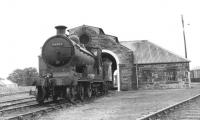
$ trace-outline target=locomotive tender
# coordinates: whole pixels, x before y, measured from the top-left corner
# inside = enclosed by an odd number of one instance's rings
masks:
[[[91,45],[86,45],[88,41],[84,41],[85,35],[80,36],[72,35],[68,35],[65,33],[66,27],[64,26],[56,26],[57,31],[56,35],[47,39],[42,48],[42,53],[39,57],[39,71],[40,79],[35,82],[36,88],[37,90],[36,99],[39,103],[43,103],[45,99],[52,98],[54,102],[59,98],[63,98],[72,101],[75,99],[83,100],[85,97],[89,98],[98,94],[104,94],[108,91],[107,82],[105,79],[104,75],[106,71],[104,70],[103,63],[101,57],[101,49],[97,47],[89,46]]]

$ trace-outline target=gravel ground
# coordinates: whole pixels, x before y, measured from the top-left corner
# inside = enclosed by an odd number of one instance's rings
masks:
[[[53,112],[41,117],[40,120],[133,120],[142,116],[166,107],[194,96],[200,93],[200,84],[193,84],[191,89],[178,89],[156,90],[141,90],[129,91],[113,92],[113,91],[108,95],[97,99],[90,103],[86,104],[80,104],[64,109],[58,110],[60,111]]]

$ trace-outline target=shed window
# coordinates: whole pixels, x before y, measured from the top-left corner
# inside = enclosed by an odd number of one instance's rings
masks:
[[[171,72],[173,71],[169,72],[167,72],[166,75],[167,80],[170,81],[175,81],[176,79],[176,72],[175,71]]]

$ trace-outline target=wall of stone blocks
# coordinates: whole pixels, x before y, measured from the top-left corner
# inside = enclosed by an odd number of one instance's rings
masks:
[[[133,89],[134,85],[133,87],[133,80],[132,82],[133,78],[133,69],[132,71],[133,67],[129,64],[121,64],[119,65],[120,69],[120,80],[121,78],[120,84],[121,90],[129,90]]]
[[[100,38],[92,41],[96,42],[94,43],[98,42],[99,46],[103,49],[109,50],[115,53],[117,56],[119,60],[119,64],[120,78],[120,86],[121,90],[129,90],[133,89],[133,84],[132,86],[133,80],[133,70],[132,72],[133,66],[133,52],[128,49],[120,44],[113,43],[113,42],[108,39],[98,40],[100,39],[102,38]]]
[[[133,62],[133,52],[127,48],[122,45],[118,43],[114,43],[114,42],[108,39],[104,39],[102,40],[100,36],[98,39],[92,39],[92,43],[91,41],[92,46],[97,46],[102,48],[103,49],[109,50],[116,54],[118,56],[120,64],[132,64]]]
[[[139,88],[146,89],[157,89],[174,88],[183,88],[188,81],[188,79],[187,72],[189,68],[189,64],[187,63],[166,63],[164,64],[152,64],[144,65],[146,64],[140,65],[138,65],[137,69],[137,73]],[[169,72],[175,72],[174,77],[169,79],[170,76],[167,74],[165,74]],[[150,73],[150,75],[148,74]],[[149,70],[149,73],[148,72]]]
[[[119,60],[119,64],[120,78],[120,86],[121,90],[129,90],[133,89],[133,70],[132,72],[133,66],[133,52],[125,47],[118,43],[114,43],[114,42],[108,39],[101,39],[101,37],[98,38],[100,39],[96,39],[92,41],[96,44],[98,43],[99,46],[103,49],[109,50],[115,53],[117,56]]]

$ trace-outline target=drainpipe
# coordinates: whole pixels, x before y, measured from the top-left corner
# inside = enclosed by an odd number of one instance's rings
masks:
[[[137,82],[136,86],[137,90],[139,86],[138,79],[138,70],[137,72],[138,65],[136,63],[136,82]]]
[[[190,75],[190,71],[188,71],[188,87],[191,88],[191,82]]]
[[[188,74],[187,78],[188,76],[188,87],[191,88],[191,82],[190,75],[190,71],[189,62],[188,65],[188,72],[187,70]]]
[[[118,90],[119,92],[121,88],[120,87],[120,74],[119,70],[120,72],[119,64],[118,62],[117,67],[117,75],[118,73],[117,78],[118,86]]]

